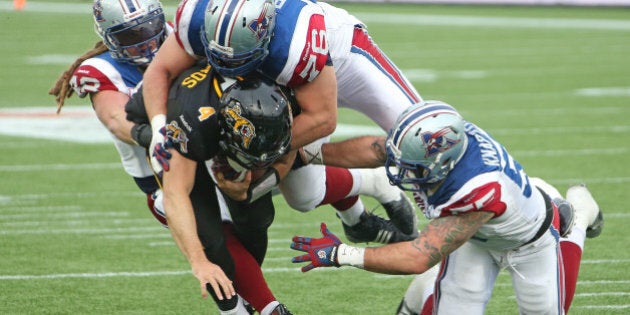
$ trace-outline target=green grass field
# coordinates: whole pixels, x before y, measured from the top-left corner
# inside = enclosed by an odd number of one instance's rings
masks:
[[[630,212],[626,203],[630,179],[630,67],[630,10],[621,8],[597,8],[340,4],[367,23],[372,36],[413,82],[425,99],[440,99],[457,107],[468,119],[485,128],[508,147],[530,176],[543,177],[563,191],[572,183],[586,182],[605,212],[606,224],[601,237],[587,240],[572,314],[628,314],[630,310],[630,235],[623,232],[630,224]],[[92,28],[90,1],[72,1],[73,5],[47,6],[56,1],[28,2],[26,11],[14,12],[11,1],[0,1],[0,147],[5,148],[0,155],[0,314],[217,314],[214,303],[200,298],[196,281],[168,233],[149,215],[143,196],[120,167],[119,158],[111,143],[100,140],[79,142],[55,137],[70,131],[58,122],[73,120],[72,109],[90,109],[88,100],[72,97],[60,117],[54,117],[54,100],[46,93],[61,71],[98,39]],[[342,228],[331,207],[323,207],[304,215],[289,208],[281,197],[276,196],[277,218],[271,228],[269,250],[263,269],[275,296],[297,314],[393,314],[412,276],[383,276],[353,269],[329,269],[302,274],[289,260],[295,253],[289,249],[290,237],[296,234],[317,235],[320,221],[327,221],[332,231],[342,236]],[[518,314],[508,274],[501,273],[486,314]],[[375,127],[367,118],[342,108],[339,123]],[[176,1],[165,1],[171,19]],[[37,108],[37,114],[20,114],[19,109]],[[364,199],[370,207],[377,207],[373,199]]]

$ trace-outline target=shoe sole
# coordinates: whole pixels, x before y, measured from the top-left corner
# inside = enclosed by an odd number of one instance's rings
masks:
[[[594,238],[599,236],[603,230],[604,220],[602,211],[600,210],[593,224],[587,228],[586,233],[586,237],[589,238]]]

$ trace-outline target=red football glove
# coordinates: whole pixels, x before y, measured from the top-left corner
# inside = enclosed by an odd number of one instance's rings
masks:
[[[309,264],[301,268],[302,272],[306,272],[317,267],[330,267],[332,266],[339,267],[337,260],[337,251],[339,246],[342,242],[339,238],[329,231],[325,223],[321,223],[320,229],[323,236],[322,238],[314,238],[299,236],[293,236],[292,241],[291,248],[298,251],[307,252],[304,255],[293,257],[292,261],[293,263],[310,262]]]

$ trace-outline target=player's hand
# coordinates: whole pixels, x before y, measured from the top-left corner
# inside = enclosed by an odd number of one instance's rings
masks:
[[[337,260],[337,253],[339,245],[342,244],[341,240],[331,232],[328,229],[325,223],[321,223],[320,229],[323,236],[322,238],[314,238],[299,236],[293,236],[292,241],[291,248],[298,251],[307,252],[304,255],[293,257],[292,263],[310,262],[309,264],[301,268],[302,272],[306,272],[317,267],[330,267],[332,266],[339,267],[339,264]]]
[[[199,280],[202,298],[207,298],[208,294],[208,290],[213,290],[215,295],[221,300],[230,298],[236,294],[232,282],[225,274],[219,266],[208,261],[204,261],[195,264],[191,264],[193,275]]]
[[[164,170],[168,171],[169,166],[168,161],[170,154],[166,145],[167,140],[165,135],[166,117],[164,114],[158,114],[151,119],[152,139],[149,148],[149,154],[151,165],[155,173],[160,175]]]
[[[225,178],[225,173],[218,171],[213,171],[214,175],[217,185],[221,191],[234,200],[239,201],[243,201],[247,199],[248,195],[248,191],[252,178],[252,171],[244,171],[244,177],[239,175],[239,178],[229,179]]]
[[[153,169],[160,175],[162,171],[168,171],[170,168],[169,160],[173,155],[167,150],[173,147],[171,142],[166,136],[166,130],[163,126],[158,133],[161,137],[158,138],[152,137],[152,144],[155,139],[155,145],[151,147],[154,150],[151,154],[151,161]]]

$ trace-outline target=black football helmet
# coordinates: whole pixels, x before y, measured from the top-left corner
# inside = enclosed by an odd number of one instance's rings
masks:
[[[283,90],[271,80],[257,74],[236,82],[225,91],[221,98],[219,122],[221,127],[221,139],[219,143],[223,154],[247,169],[263,169],[268,167],[289,150],[291,140],[292,114],[290,99]]]

